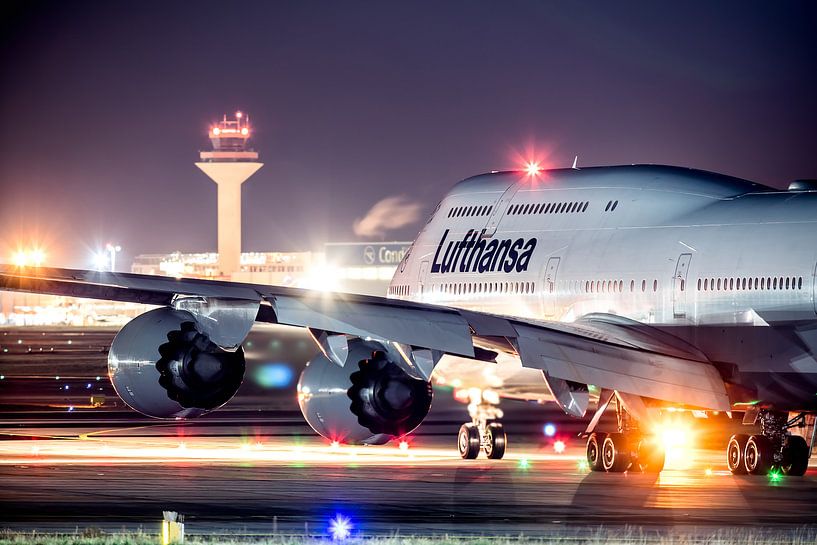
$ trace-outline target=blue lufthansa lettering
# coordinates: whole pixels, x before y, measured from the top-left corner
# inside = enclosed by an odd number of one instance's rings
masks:
[[[528,269],[532,255],[538,242],[536,238],[526,240],[522,238],[485,241],[482,237],[485,231],[479,232],[473,229],[466,232],[462,240],[447,240],[450,230],[445,230],[436,250],[432,264],[431,273],[445,274],[451,272],[476,272],[480,273],[493,272],[523,272]]]

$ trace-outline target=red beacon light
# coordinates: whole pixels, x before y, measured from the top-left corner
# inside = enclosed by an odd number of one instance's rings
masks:
[[[525,170],[529,176],[534,176],[539,174],[543,170],[538,162],[530,161],[525,165]]]

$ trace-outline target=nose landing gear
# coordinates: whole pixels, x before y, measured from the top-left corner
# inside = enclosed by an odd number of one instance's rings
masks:
[[[489,459],[501,459],[504,455],[507,443],[507,437],[502,424],[495,421],[503,416],[502,411],[494,404],[486,402],[481,392],[474,391],[470,395],[470,402],[468,407],[472,422],[464,424],[460,427],[457,444],[460,455],[463,459],[476,459],[481,449]]]

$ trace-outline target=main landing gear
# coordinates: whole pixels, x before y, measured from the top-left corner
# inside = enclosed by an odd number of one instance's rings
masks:
[[[507,443],[507,438],[502,424],[495,421],[503,416],[502,412],[496,405],[488,403],[484,400],[482,392],[475,391],[469,394],[470,400],[468,407],[472,421],[461,426],[458,435],[458,451],[463,459],[476,459],[482,449],[489,459],[501,459],[504,455]]]
[[[732,474],[747,474],[764,475],[774,471],[779,471],[786,475],[801,476],[807,472],[810,448],[804,437],[789,434],[788,430],[793,427],[805,425],[805,414],[800,414],[791,419],[788,418],[788,413],[765,410],[761,410],[756,417],[760,425],[761,433],[756,435],[736,434],[731,437],[727,446],[727,465]]]
[[[586,451],[587,462],[591,471],[603,471],[617,473],[628,471],[636,471],[646,473],[659,473],[663,470],[665,459],[665,452],[659,441],[643,432],[639,427],[638,422],[625,408],[619,395],[615,394],[600,406],[588,430],[593,430],[609,403],[615,398],[615,402],[618,432],[610,433],[592,431],[587,438]]]

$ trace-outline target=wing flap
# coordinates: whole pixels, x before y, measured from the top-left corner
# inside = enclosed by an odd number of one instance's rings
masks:
[[[724,383],[714,366],[710,364],[642,350],[604,343],[573,335],[569,336],[537,326],[515,324],[519,353],[523,366],[542,369],[553,377],[662,400],[715,410],[729,410],[729,402]]]

